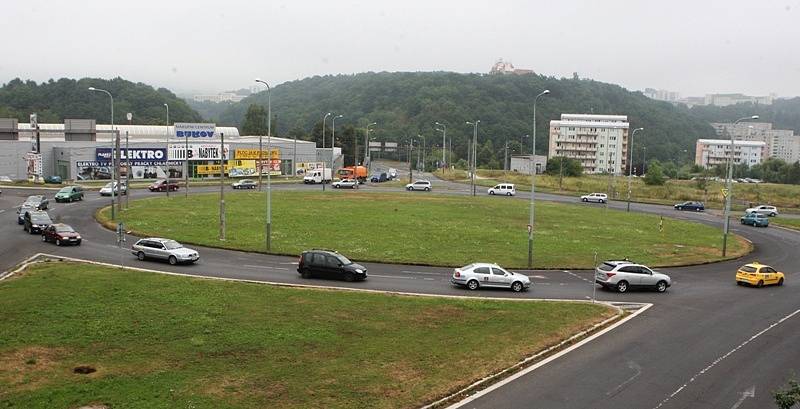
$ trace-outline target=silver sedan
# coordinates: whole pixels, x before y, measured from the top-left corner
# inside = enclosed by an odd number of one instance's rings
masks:
[[[530,288],[531,284],[530,278],[524,275],[506,270],[496,264],[484,263],[474,263],[463,267],[455,269],[451,278],[451,283],[455,285],[464,286],[471,290],[476,290],[481,287],[486,287],[509,288],[513,291],[518,292]]]

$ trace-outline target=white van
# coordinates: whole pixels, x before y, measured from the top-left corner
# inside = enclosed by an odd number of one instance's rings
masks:
[[[516,195],[515,184],[503,183],[504,184],[499,184],[487,190],[489,195],[501,195],[512,196]]]

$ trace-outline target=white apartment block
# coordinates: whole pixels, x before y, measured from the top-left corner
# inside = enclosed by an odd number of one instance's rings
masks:
[[[696,143],[696,154],[695,163],[705,168],[727,164],[731,154],[731,141],[722,139],[699,139]],[[734,164],[739,164],[744,163],[751,166],[761,163],[766,156],[766,143],[762,141],[734,141],[734,150],[733,152]]]
[[[705,105],[722,106],[734,105],[740,103],[750,103],[762,105],[772,105],[777,96],[776,94],[772,93],[766,96],[750,96],[736,93],[738,94],[705,94]]]
[[[626,166],[629,124],[625,115],[564,114],[563,114],[560,120],[554,120],[550,121],[549,157],[562,156],[580,161],[586,173],[605,173],[624,174]]]
[[[762,141],[766,143],[766,157],[773,157],[781,159],[788,163],[793,163],[800,160],[800,135],[795,135],[793,130],[782,130],[772,129],[772,124],[763,122],[741,122],[737,124],[727,123],[711,123],[712,127],[716,130],[717,135],[722,139],[728,139],[732,136],[734,140],[747,141]]]

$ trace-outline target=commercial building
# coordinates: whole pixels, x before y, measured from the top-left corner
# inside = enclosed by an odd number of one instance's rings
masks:
[[[531,174],[533,168],[538,175],[542,173],[546,170],[547,156],[543,155],[512,155],[510,161],[509,169],[514,172],[517,172],[525,174]]]
[[[764,122],[741,122],[736,124],[730,123],[713,123],[711,124],[720,139],[730,139],[731,135],[735,140],[746,141],[761,141],[766,143],[766,157],[772,157],[781,159],[788,163],[793,163],[800,160],[800,135],[795,135],[793,130],[783,130],[773,129],[773,124]]]
[[[731,94],[705,94],[705,105],[722,106],[734,105],[740,103],[750,103],[762,105],[772,105],[777,96],[775,93],[764,96],[750,96],[738,93]]]
[[[696,143],[696,154],[695,163],[700,166],[707,168],[719,165],[727,164],[731,154],[731,141],[722,139],[699,139]],[[733,151],[734,164],[746,164],[749,166],[760,164],[766,156],[766,143],[762,141],[734,141],[734,153]]]
[[[233,177],[258,177],[258,168],[265,174],[270,171],[272,175],[292,175],[295,160],[298,173],[318,163],[316,144],[312,142],[275,137],[271,138],[271,156],[267,150],[267,138],[263,137],[262,165],[258,166],[259,136],[241,136],[236,127],[217,127],[213,135],[189,138],[187,151],[185,138],[176,138],[174,126],[115,125],[121,138],[122,175],[128,174],[127,164],[129,158],[131,179],[171,178],[182,178],[188,157],[188,173],[190,178],[218,177],[221,152],[225,152],[227,160],[226,175]],[[0,126],[0,176],[14,180],[27,179],[32,173],[44,176],[56,175],[68,180],[110,179],[111,175],[114,144],[110,125],[95,125],[93,120],[66,120],[64,124],[39,124],[39,154],[35,154],[36,148],[35,133],[28,124],[16,124],[15,119],[13,126]],[[336,163],[341,163],[341,150],[336,148]],[[220,149],[220,134],[224,134],[224,146]],[[0,125],[10,123],[5,119]]]
[[[560,120],[554,120],[550,121],[549,157],[561,156],[577,160],[581,163],[585,173],[605,173],[624,174],[627,165],[629,124],[625,115],[564,114],[563,114]]]

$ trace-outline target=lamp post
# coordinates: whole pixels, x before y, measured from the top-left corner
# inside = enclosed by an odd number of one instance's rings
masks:
[[[125,210],[129,209],[129,196],[127,193],[127,189],[130,184],[131,167],[130,162],[129,137],[129,131],[126,131],[125,151],[126,153],[126,175],[125,182],[126,180]],[[126,115],[130,127],[132,125],[132,121],[133,115],[129,111]]]
[[[170,178],[169,161],[167,160],[165,168],[166,180],[166,188],[165,190],[167,198],[169,198],[170,184]],[[169,106],[166,102],[162,105],[166,108],[166,124],[167,144],[167,148],[169,145],[169,123],[170,125],[169,116]]]
[[[267,252],[271,251],[271,171],[272,163],[271,140],[271,88],[264,80],[256,79],[255,81],[264,85],[267,87],[268,105],[268,113],[267,124],[268,128],[267,137],[268,166],[267,181],[266,210],[267,214],[266,225],[266,248]],[[261,138],[260,136],[259,149],[259,158],[261,171],[259,173],[259,190],[261,187],[261,179],[263,171],[263,164],[262,159],[263,153],[261,149]]]
[[[327,117],[331,115],[330,111],[324,115],[323,119],[322,130],[322,149],[324,149],[325,145],[325,125]],[[322,173],[321,178],[322,190],[324,193],[325,189],[325,182],[324,178],[325,174],[324,169],[324,160],[323,162],[323,166],[321,170]]]
[[[443,140],[442,159],[442,166],[443,172],[447,163],[446,156],[446,150],[447,145],[446,140],[446,124],[441,123],[439,122],[435,122],[435,125],[443,127],[441,128],[443,129],[438,129],[437,127],[437,130],[442,132],[443,136]]]
[[[331,179],[333,179],[334,158],[335,136],[335,120],[338,118],[343,118],[343,115],[339,114],[341,115],[337,115],[332,118],[332,128],[331,149]]]
[[[466,124],[469,125],[473,125],[473,137],[472,146],[470,151],[471,157],[471,162],[469,165],[471,173],[471,186],[472,196],[476,196],[475,179],[475,173],[477,161],[476,160],[476,153],[477,135],[478,125],[481,120],[477,120],[473,122],[467,121]]]
[[[370,170],[371,168],[371,154],[369,148],[369,141],[370,141],[369,137],[370,127],[374,125],[377,125],[377,122],[367,123],[365,134],[365,144],[364,161],[364,165],[366,166],[368,165]]]
[[[117,150],[116,166],[114,164],[114,155],[112,155],[112,179],[111,186],[112,184],[111,193],[111,219],[114,220],[115,218],[115,214],[114,203],[116,194],[114,184],[114,172],[119,173],[118,168],[120,158],[119,153]],[[89,87],[88,90],[95,92],[101,92],[106,94],[110,97],[111,105],[111,124],[112,138],[114,138],[114,107],[113,98],[112,94],[108,91],[103,89],[99,89],[94,87]],[[118,190],[119,185],[115,186]],[[117,149],[118,151],[118,140],[117,142]]]
[[[418,138],[422,138],[421,154],[422,160],[421,169],[422,167],[421,172],[425,172],[425,148],[426,144],[424,135],[418,134]]]
[[[644,130],[645,129],[640,127],[633,130],[628,147],[629,152],[630,150],[629,171],[628,180],[627,203],[627,212],[630,212],[631,194],[631,183],[633,168],[633,142],[636,132]]]
[[[726,186],[727,194],[725,198],[724,216],[722,257],[726,257],[727,242],[727,238],[729,231],[729,217],[732,199],[732,180],[734,156],[734,135],[729,132],[727,127],[725,127],[726,133],[728,133],[730,137],[730,156],[728,166],[728,170],[726,182]],[[759,120],[759,115],[752,115],[754,116],[739,118],[733,124],[733,126],[744,120]]]
[[[534,205],[535,201],[535,187],[536,165],[535,155],[536,135],[536,105],[539,98],[550,93],[550,90],[545,90],[535,96],[533,107],[533,129],[531,163],[531,185],[530,208],[530,217],[528,231],[528,268],[532,268],[533,256],[533,232],[535,217]]]

